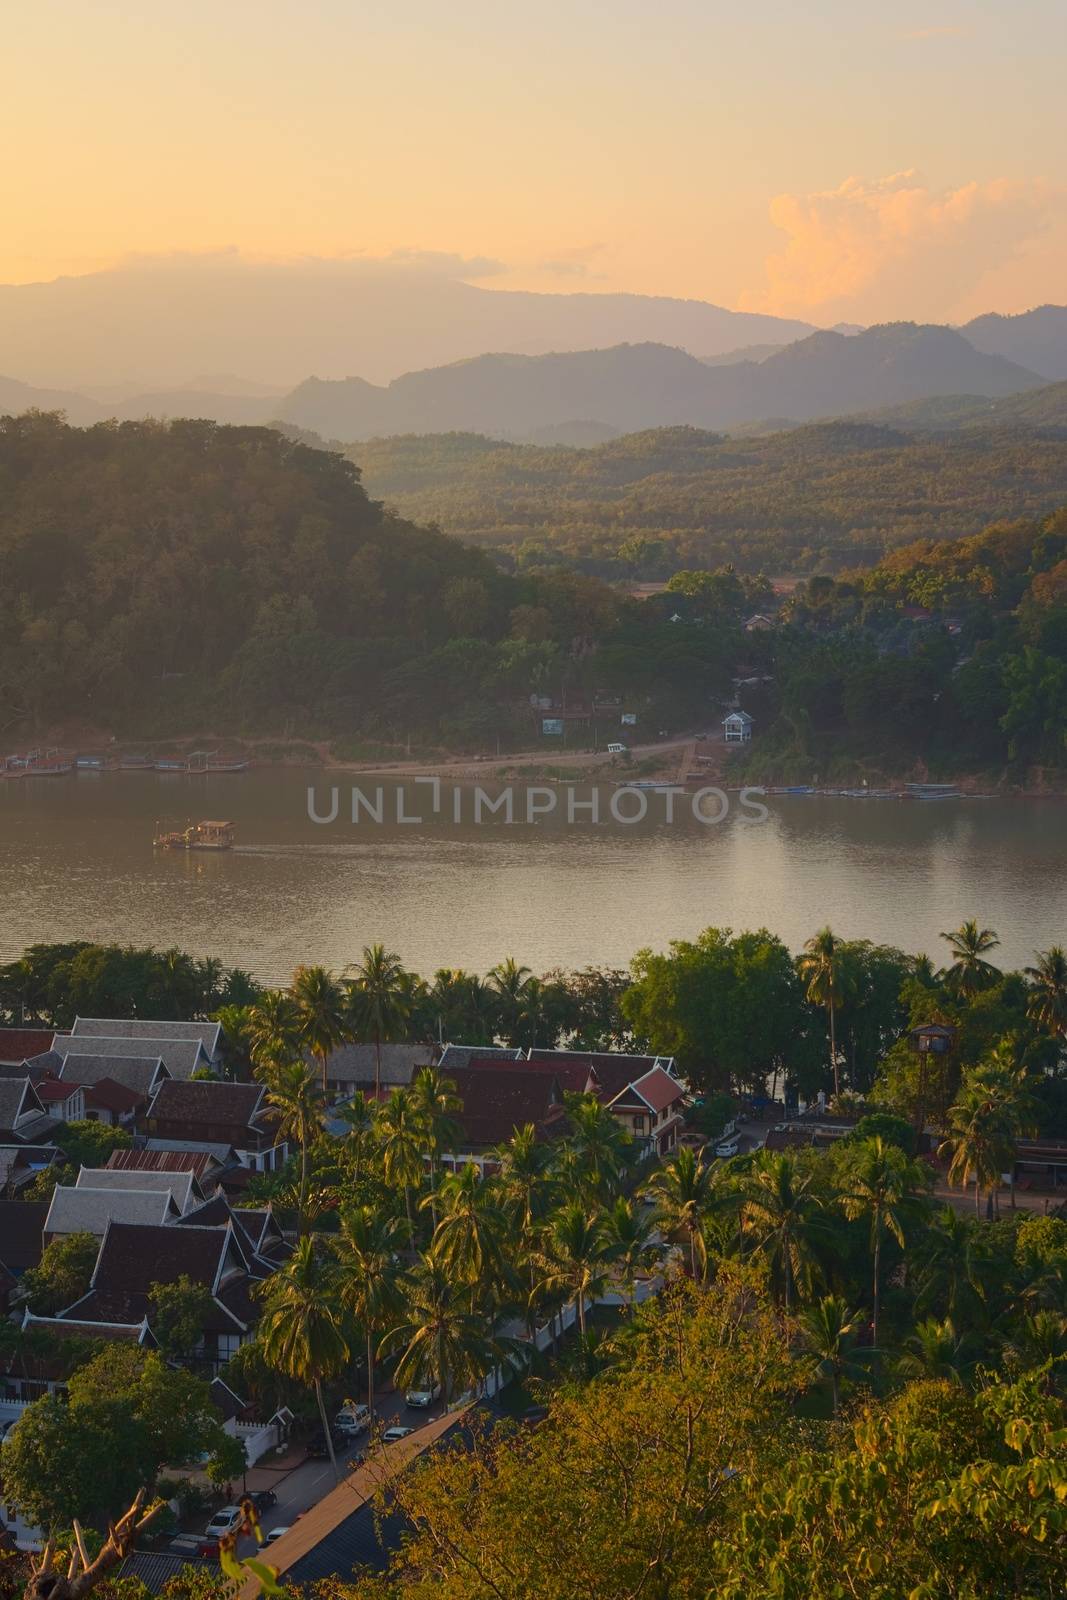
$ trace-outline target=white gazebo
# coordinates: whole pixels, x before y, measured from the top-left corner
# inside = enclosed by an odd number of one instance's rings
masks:
[[[752,735],[753,718],[743,711],[737,710],[732,712],[723,719],[724,737],[726,742],[744,743],[751,741]]]

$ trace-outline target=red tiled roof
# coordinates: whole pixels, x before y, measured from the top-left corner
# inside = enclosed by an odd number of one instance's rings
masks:
[[[559,1066],[570,1065],[584,1065],[593,1069],[597,1078],[596,1092],[601,1100],[610,1102],[632,1083],[650,1071],[656,1064],[657,1058],[647,1055],[635,1055],[611,1052],[576,1052],[539,1049],[531,1052],[530,1064],[543,1063]]]
[[[0,1062],[20,1064],[29,1058],[50,1050],[54,1036],[54,1030],[44,1030],[1,1028],[0,1033]]]
[[[467,1069],[485,1072],[513,1072],[540,1073],[556,1078],[562,1090],[569,1092],[584,1093],[593,1079],[595,1088],[595,1075],[591,1067],[574,1061],[565,1061],[559,1064],[540,1060],[516,1060],[494,1056],[470,1058]],[[443,1076],[453,1076],[453,1069],[443,1068]]]
[[[643,1076],[632,1081],[631,1089],[658,1114],[682,1099],[683,1091],[680,1084],[661,1068],[656,1067]]]
[[[161,1122],[180,1122],[190,1125],[243,1127],[250,1124],[262,1100],[264,1092],[260,1083],[217,1082],[208,1080],[180,1080],[171,1078],[162,1083],[152,1101],[150,1112],[152,1118]]]
[[[561,1106],[562,1096],[556,1077],[537,1070],[496,1073],[469,1067],[452,1069],[448,1074],[454,1083],[464,1109],[453,1117],[461,1131],[460,1144],[472,1149],[491,1147],[509,1140],[516,1130],[530,1123],[543,1134]]]
[[[100,1079],[94,1084],[85,1086],[85,1096],[87,1105],[98,1106],[117,1114],[131,1112],[147,1103],[144,1096],[112,1079],[106,1077]]]
[[[38,1096],[44,1103],[63,1103],[79,1092],[80,1085],[72,1082],[65,1082],[52,1078],[45,1078],[35,1085]]]

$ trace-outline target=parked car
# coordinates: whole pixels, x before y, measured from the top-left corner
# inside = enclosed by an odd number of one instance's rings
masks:
[[[405,1404],[409,1407],[423,1409],[429,1408],[441,1397],[441,1384],[433,1384],[408,1390],[405,1395]]]
[[[309,1458],[316,1459],[328,1459],[330,1452],[326,1435],[321,1429],[309,1438],[306,1448],[306,1453]],[[334,1454],[339,1455],[344,1454],[348,1441],[348,1436],[335,1429],[331,1429],[331,1438]]]
[[[244,1514],[239,1506],[228,1506],[217,1512],[212,1518],[205,1531],[206,1538],[210,1539],[223,1537],[233,1532],[241,1523],[244,1519]]]
[[[382,1437],[384,1443],[390,1443],[399,1441],[411,1435],[415,1430],[411,1426],[397,1425],[393,1425],[385,1430]]]
[[[273,1490],[267,1489],[250,1492],[248,1496],[257,1512],[261,1513],[276,1506],[277,1502],[277,1495]]]
[[[370,1426],[371,1414],[368,1406],[360,1404],[358,1405],[347,1405],[338,1411],[334,1419],[334,1427],[341,1433],[354,1436],[367,1430]]]
[[[264,1542],[265,1546],[269,1546],[291,1531],[289,1525],[283,1525],[272,1528],[265,1535]]]
[[[717,1143],[714,1148],[715,1156],[721,1159],[728,1159],[739,1154],[739,1140],[732,1136]]]

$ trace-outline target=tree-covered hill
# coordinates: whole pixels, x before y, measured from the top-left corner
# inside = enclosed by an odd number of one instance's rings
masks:
[[[878,561],[886,551],[921,538],[956,538],[977,532],[996,518],[1042,515],[1067,500],[1067,457],[1063,428],[975,427],[946,437],[917,436],[878,423],[837,421],[754,438],[730,438],[684,426],[629,435],[589,449],[515,445],[468,434],[413,436],[371,440],[351,447],[371,492],[410,517],[434,521],[457,537],[515,557],[522,566],[563,559],[606,577],[665,578],[677,569],[735,563],[740,570],[780,572],[835,568]]]

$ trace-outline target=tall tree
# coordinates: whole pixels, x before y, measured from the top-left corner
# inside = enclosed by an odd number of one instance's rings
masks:
[[[889,1233],[903,1249],[906,1223],[916,1215],[916,1201],[924,1183],[923,1170],[897,1146],[888,1144],[880,1136],[860,1142],[848,1150],[842,1175],[846,1188],[839,1201],[846,1218],[868,1221],[873,1269],[872,1305],[873,1311],[873,1343],[878,1346],[879,1330],[882,1248],[885,1236]]]
[[[265,991],[248,1015],[245,1035],[250,1056],[259,1076],[267,1076],[277,1064],[290,1062],[299,1056],[301,1045],[299,1012],[291,995],[281,990]]]
[[[837,1419],[840,1409],[840,1389],[842,1378],[856,1374],[862,1370],[854,1355],[858,1332],[862,1324],[860,1311],[849,1309],[842,1298],[831,1295],[823,1297],[812,1306],[801,1311],[799,1319],[804,1347],[813,1362],[816,1375],[831,1382],[833,1416]]]
[[[602,1219],[602,1236],[614,1268],[628,1292],[631,1314],[635,1306],[637,1278],[650,1271],[660,1254],[662,1246],[658,1236],[658,1218],[641,1202],[619,1195]]]
[[[744,1194],[742,1214],[742,1227],[757,1238],[757,1247],[769,1263],[772,1277],[780,1286],[786,1311],[791,1310],[798,1285],[811,1281],[818,1244],[827,1231],[821,1200],[816,1191],[813,1173],[802,1169],[791,1152],[765,1154],[754,1163]]]
[[[412,1205],[412,1191],[421,1185],[424,1169],[422,1125],[409,1090],[396,1089],[381,1107],[377,1119],[377,1130],[380,1146],[382,1174],[388,1187],[403,1191],[410,1241],[414,1245],[415,1227]]]
[[[454,1117],[462,1110],[462,1103],[455,1090],[455,1083],[433,1067],[423,1067],[414,1075],[411,1087],[412,1103],[422,1128],[429,1165],[430,1205],[432,1220],[437,1226],[436,1193],[440,1156],[445,1149],[454,1148],[459,1136],[459,1129]]]
[[[1035,966],[1024,968],[1025,974],[1030,980],[1027,1010],[1031,1019],[1062,1045],[1067,1038],[1067,954],[1062,946],[1054,945],[1048,951],[1037,953]]]
[[[470,1289],[455,1278],[439,1261],[425,1257],[408,1280],[405,1306],[397,1323],[386,1334],[380,1344],[380,1354],[399,1351],[394,1374],[398,1386],[428,1383],[440,1383],[446,1405],[450,1404],[464,1388],[480,1382],[504,1354],[504,1345],[494,1338],[490,1321],[477,1307],[472,1308]]]
[[[543,1231],[539,1261],[546,1287],[565,1290],[574,1302],[579,1330],[583,1341],[586,1333],[586,1300],[602,1293],[609,1271],[609,1247],[604,1238],[601,1215],[586,1209],[578,1200],[565,1205],[552,1215]]]
[[[431,1241],[429,1256],[457,1281],[478,1288],[488,1289],[502,1280],[506,1272],[507,1217],[492,1180],[484,1179],[475,1165],[469,1162],[462,1170],[447,1175],[442,1181],[439,1194],[440,1216]],[[434,1204],[432,1193],[423,1200],[424,1205]]]
[[[300,1042],[319,1064],[323,1096],[328,1096],[329,1088],[327,1075],[329,1055],[348,1038],[348,1018],[344,992],[332,973],[323,967],[300,965],[294,972],[290,991],[297,1011]]]
[[[1001,943],[992,929],[979,929],[976,919],[967,919],[957,930],[942,933],[941,937],[948,945],[953,958],[943,975],[950,992],[967,999],[990,985],[998,975],[998,969],[985,957]]]
[[[368,1377],[368,1406],[373,1429],[375,1410],[375,1356],[378,1341],[395,1320],[403,1302],[399,1256],[403,1223],[399,1218],[386,1216],[370,1205],[342,1211],[340,1232],[336,1244],[339,1262],[338,1293],[341,1304],[364,1332]]]
[[[375,1096],[380,1098],[381,1084],[381,1043],[396,1039],[407,1022],[410,1012],[410,990],[407,976],[397,955],[387,951],[382,943],[377,943],[364,949],[361,962],[350,965],[349,1003],[353,1026],[357,1031],[370,1035],[375,1045]]]
[[[655,1201],[658,1214],[667,1232],[684,1237],[688,1245],[691,1276],[694,1280],[706,1271],[707,1257],[705,1223],[719,1200],[718,1181],[720,1170],[716,1164],[705,1162],[703,1155],[684,1145],[678,1148],[670,1160],[653,1174],[646,1187],[646,1193]]]
[[[336,1261],[321,1254],[314,1241],[306,1237],[299,1239],[292,1255],[263,1286],[267,1302],[258,1334],[266,1361],[284,1374],[313,1388],[335,1479],[340,1477],[323,1391],[323,1383],[341,1375],[350,1361],[350,1350],[344,1324]]]
[[[840,1083],[836,1033],[836,1014],[843,998],[843,977],[839,941],[827,925],[806,942],[804,954],[799,958],[798,970],[807,983],[807,999],[813,1004],[824,1007],[828,1013],[830,1054],[835,1096],[840,1096]]]
[[[277,1120],[279,1134],[297,1144],[300,1153],[299,1210],[299,1228],[303,1234],[308,1225],[308,1193],[311,1149],[323,1130],[323,1095],[316,1080],[315,1072],[307,1063],[298,1060],[275,1067],[271,1074],[267,1103]]]

